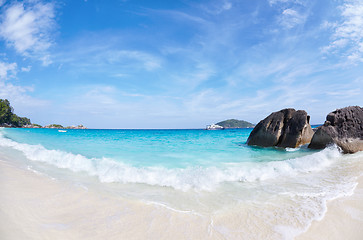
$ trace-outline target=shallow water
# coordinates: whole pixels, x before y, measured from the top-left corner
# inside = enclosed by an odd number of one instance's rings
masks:
[[[286,149],[249,147],[245,144],[251,129],[243,129],[216,131],[194,130],[69,130],[60,133],[55,129],[0,129],[0,153],[10,155],[29,169],[54,178],[72,181],[86,188],[99,188],[113,195],[162,207],[170,211],[194,214],[210,219],[212,229],[227,238],[236,239],[243,236],[256,237],[263,239],[289,239],[305,230],[313,220],[322,218],[326,211],[326,202],[331,199],[352,194],[356,185],[356,179],[362,172],[363,155],[359,153],[351,155],[342,155],[337,147],[333,146],[320,151],[313,151],[303,147],[296,149]]]

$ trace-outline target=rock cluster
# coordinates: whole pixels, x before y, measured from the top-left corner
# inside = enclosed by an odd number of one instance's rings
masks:
[[[22,126],[22,128],[41,128],[41,126],[36,124],[29,124]]]
[[[86,127],[81,124],[77,126],[71,126],[65,127],[68,129],[87,129],[87,127]]]
[[[327,115],[324,125],[319,127],[313,137],[310,144],[308,148],[317,149],[325,148],[327,145],[335,143],[337,145],[342,149],[344,153],[352,153],[363,150],[363,108],[356,106],[352,106],[350,107],[342,108],[332,112]]]
[[[247,145],[253,145],[265,147],[277,146],[278,147],[290,147],[294,148],[306,144],[310,143],[308,147],[314,149],[321,149],[331,144],[335,144],[341,148],[344,153],[354,153],[358,151],[363,151],[363,108],[358,106],[352,106],[336,110],[328,114],[324,124],[313,131],[309,123],[310,118],[305,111],[301,110],[297,111],[294,109],[285,109],[271,114],[263,120],[258,123],[251,133],[247,141]]]
[[[296,111],[296,109],[288,108],[271,114],[263,120],[258,123],[251,133],[247,141],[247,145],[255,145],[265,147],[270,147],[274,146],[281,147],[289,147],[293,148],[309,143],[314,133],[309,123],[310,118],[305,111],[301,110]]]

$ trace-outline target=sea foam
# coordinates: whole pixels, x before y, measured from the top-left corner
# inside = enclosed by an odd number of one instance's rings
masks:
[[[306,156],[282,161],[264,162],[254,162],[226,163],[219,167],[208,167],[196,166],[184,168],[169,168],[153,166],[151,167],[137,167],[109,158],[88,158],[79,154],[75,154],[58,150],[50,150],[41,145],[33,145],[16,142],[6,137],[0,132],[0,146],[9,147],[22,152],[28,160],[47,163],[60,168],[68,169],[75,172],[85,172],[92,176],[97,176],[101,182],[139,183],[151,185],[163,186],[185,191],[192,189],[197,190],[212,191],[220,184],[224,182],[249,182],[262,181],[284,177],[291,177],[301,174],[319,171],[329,166],[341,156],[339,149],[333,146]]]

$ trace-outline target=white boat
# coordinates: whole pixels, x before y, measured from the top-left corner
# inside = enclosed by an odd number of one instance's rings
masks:
[[[65,130],[58,130],[58,132],[68,132]]]
[[[206,128],[206,130],[222,130],[225,128],[219,125],[213,124],[210,125],[209,124]]]

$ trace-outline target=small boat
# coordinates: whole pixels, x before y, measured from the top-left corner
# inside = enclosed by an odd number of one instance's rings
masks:
[[[58,132],[68,132],[65,130],[58,130]]]
[[[220,126],[221,125],[212,124],[210,126],[209,124],[206,128],[206,130],[224,130],[224,127]]]

